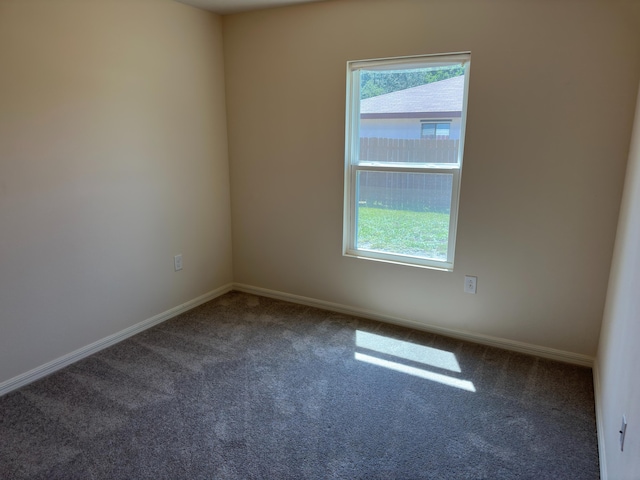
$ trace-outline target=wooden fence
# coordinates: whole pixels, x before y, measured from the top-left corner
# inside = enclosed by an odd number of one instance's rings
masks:
[[[365,207],[400,210],[408,210],[422,212],[450,213],[453,175],[449,174],[378,172],[360,171],[358,181],[358,201],[360,206]]]
[[[360,138],[360,161],[367,161],[425,163],[455,163],[458,161],[459,139],[404,139],[382,138]]]
[[[400,210],[425,211],[446,213],[450,211],[453,175],[449,174],[381,172],[369,172],[363,171],[359,173],[358,186],[359,206]],[[369,161],[418,163],[456,163],[458,159],[459,140],[441,139],[430,140],[421,139],[360,138],[360,161]]]

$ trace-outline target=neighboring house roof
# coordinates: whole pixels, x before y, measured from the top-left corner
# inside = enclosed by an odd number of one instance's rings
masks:
[[[464,76],[462,75],[440,81],[368,98],[360,101],[361,118],[399,118],[432,117],[444,114],[451,116],[461,116],[464,85]]]

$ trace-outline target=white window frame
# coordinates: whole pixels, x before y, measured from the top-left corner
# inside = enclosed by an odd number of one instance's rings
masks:
[[[400,57],[347,62],[346,120],[345,151],[343,236],[343,255],[351,257],[449,271],[453,271],[463,157],[469,82],[470,52]],[[459,149],[457,164],[409,164],[366,162],[359,162],[360,90],[360,71],[374,69],[387,70],[392,69],[442,66],[456,64],[465,67],[465,75]],[[449,225],[447,256],[446,260],[424,258],[401,254],[384,253],[356,248],[357,227],[356,223],[357,193],[356,179],[358,171],[400,172],[405,173],[441,173],[453,175]]]

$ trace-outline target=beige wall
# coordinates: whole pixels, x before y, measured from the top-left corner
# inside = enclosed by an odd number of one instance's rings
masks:
[[[637,27],[617,3],[582,1],[358,1],[337,1],[223,17],[232,198],[234,281],[361,308],[437,326],[495,336],[592,356],[596,353],[639,76],[640,56]],[[455,271],[448,273],[341,257],[343,180],[345,71],[346,60],[467,50],[472,52],[468,122]],[[463,294],[463,275],[478,275],[478,295]]]
[[[640,350],[637,345],[640,338],[640,234],[640,103],[638,103],[627,172],[614,255],[598,354],[597,368],[599,384],[597,401],[599,417],[599,433],[603,441],[600,445],[601,453],[605,452],[608,478],[614,480],[636,480],[640,471],[640,386],[638,371],[640,363]],[[628,423],[624,452],[620,452],[618,432],[624,414]]]
[[[11,378],[210,291],[232,281],[228,169],[221,22],[218,16],[167,0],[0,0],[0,383]],[[173,255],[184,254],[184,271],[173,273]]]
[[[235,280],[241,283],[358,307],[437,326],[506,338],[588,355],[595,355],[639,74],[638,27],[622,2],[402,1],[344,0],[223,17],[166,0],[0,0],[0,383]],[[446,273],[341,257],[345,61],[353,59],[472,50],[469,120],[455,273]],[[233,202],[233,273],[232,266],[222,38],[224,30]],[[600,358],[606,381],[612,342],[619,340],[610,306]],[[479,275],[478,296],[462,294],[463,274]],[[186,269],[173,273],[172,256],[183,252]]]

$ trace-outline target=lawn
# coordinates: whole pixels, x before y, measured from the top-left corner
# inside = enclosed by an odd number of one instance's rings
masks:
[[[358,248],[363,249],[440,259],[445,260],[447,255],[449,222],[449,213],[418,212],[403,210],[394,210],[365,207],[358,207],[358,228],[357,235]]]

